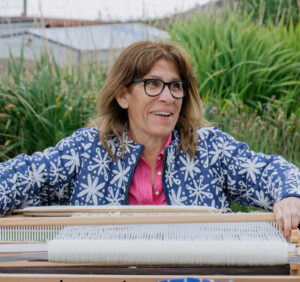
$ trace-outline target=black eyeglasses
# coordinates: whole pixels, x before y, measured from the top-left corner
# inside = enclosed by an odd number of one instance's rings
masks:
[[[160,95],[163,91],[166,85],[167,85],[169,89],[172,96],[173,97],[177,99],[183,98],[187,93],[188,92],[189,82],[187,81],[177,81],[165,82],[159,79],[133,79],[130,84],[133,83],[140,82],[144,82],[144,90],[147,95],[153,97]]]

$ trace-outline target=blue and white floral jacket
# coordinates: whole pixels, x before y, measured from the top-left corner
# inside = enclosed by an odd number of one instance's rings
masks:
[[[64,139],[55,146],[29,156],[23,154],[0,165],[0,214],[8,213],[14,208],[21,208],[27,206],[33,206],[57,204],[70,205],[128,205],[128,190],[138,162],[143,150],[143,146],[133,142],[124,131],[122,143],[115,138],[108,140],[108,144],[117,159],[113,161],[99,140],[99,131],[95,128],[79,129],[71,136]],[[279,156],[269,156],[251,151],[245,143],[235,141],[232,137],[216,128],[206,127],[197,129],[199,138],[195,159],[190,159],[179,147],[180,138],[177,130],[173,131],[171,144],[165,149],[164,154],[163,186],[168,205],[189,205],[208,206],[218,208],[228,208],[232,202],[238,202],[245,205],[259,207],[272,210],[273,204],[288,196],[300,197],[300,170],[296,167]],[[125,141],[126,149],[122,150]]]

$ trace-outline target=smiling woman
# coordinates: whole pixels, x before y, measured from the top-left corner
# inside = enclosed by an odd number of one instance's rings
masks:
[[[129,134],[136,143],[144,144],[146,150],[149,150],[150,155],[156,155],[159,153],[153,154],[162,147],[169,135],[175,127],[181,109],[183,94],[178,98],[174,98],[170,89],[164,87],[164,81],[171,81],[172,84],[181,80],[176,67],[173,63],[161,58],[160,60],[156,62],[149,72],[145,76],[146,79],[157,77],[163,80],[149,80],[143,83],[139,81],[133,80],[129,87],[124,88],[121,92],[117,93],[116,98],[119,104],[122,108],[127,110],[129,125]],[[155,96],[144,95],[149,93],[154,93]],[[157,86],[157,84],[161,84],[162,86]],[[146,151],[143,153],[147,155]]]
[[[0,164],[0,208],[2,215],[20,207],[57,204],[80,205],[184,205],[207,206],[219,209],[229,209],[232,202],[273,210],[286,238],[290,233],[291,228],[296,228],[300,221],[300,170],[279,156],[269,156],[251,151],[246,144],[237,141],[227,134],[214,127],[210,127],[205,120],[194,74],[189,58],[182,49],[173,44],[142,41],[133,44],[121,52],[109,73],[97,101],[97,116],[93,118],[87,128],[77,130],[73,135],[64,139],[55,146],[29,156],[21,155],[7,162]]]

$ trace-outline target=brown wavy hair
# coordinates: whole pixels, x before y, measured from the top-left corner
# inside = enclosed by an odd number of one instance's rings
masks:
[[[178,131],[180,135],[180,145],[184,152],[193,158],[195,154],[198,140],[196,129],[199,126],[209,126],[208,122],[204,119],[204,115],[202,103],[197,88],[197,81],[188,56],[179,46],[169,43],[146,41],[140,41],[131,45],[122,51],[116,60],[109,72],[103,87],[98,96],[97,101],[97,115],[89,122],[88,126],[95,126],[99,128],[100,132],[100,140],[113,159],[113,154],[106,142],[107,139],[115,136],[121,139],[123,134],[124,128],[128,120],[127,111],[121,108],[117,102],[115,95],[130,84],[132,80],[144,77],[151,69],[158,60],[164,59],[174,63],[177,68],[181,79],[189,81],[189,87],[187,95],[183,98],[183,102],[177,123],[175,127]]]

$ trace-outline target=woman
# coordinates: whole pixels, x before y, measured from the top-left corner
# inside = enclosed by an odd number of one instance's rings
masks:
[[[54,147],[31,156],[21,155],[7,162],[0,164],[0,191],[1,213],[5,214],[13,209],[31,205],[50,205],[54,203],[77,205],[162,204],[211,206],[217,208],[228,208],[234,200],[246,205],[273,210],[286,238],[292,228],[296,228],[300,220],[300,170],[278,156],[268,156],[250,151],[246,144],[236,141],[230,136],[215,128],[209,127],[204,118],[194,73],[188,58],[180,48],[170,44],[143,41],[131,45],[120,54],[111,70],[98,98],[98,115],[90,124],[89,128],[77,130],[71,137],[65,138]]]

